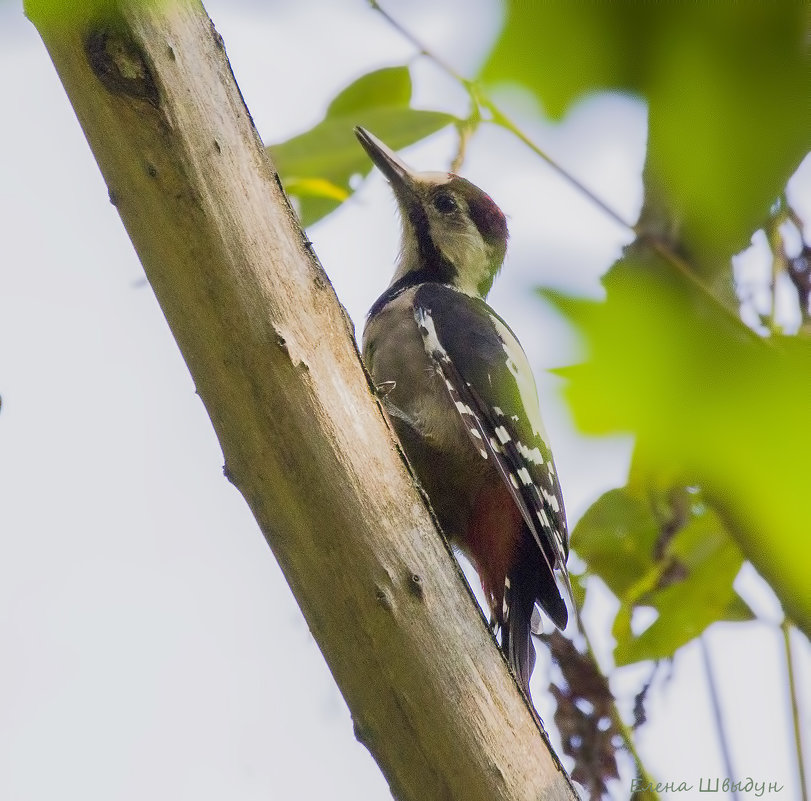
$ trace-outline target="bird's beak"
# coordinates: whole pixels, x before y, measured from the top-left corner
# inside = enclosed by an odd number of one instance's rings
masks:
[[[389,148],[380,140],[364,128],[357,126],[354,130],[356,137],[373,162],[390,182],[396,194],[400,194],[401,190],[411,191],[414,184],[414,172],[400,159],[398,155]]]

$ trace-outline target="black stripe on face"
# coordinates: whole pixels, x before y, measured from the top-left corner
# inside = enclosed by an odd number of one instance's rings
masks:
[[[389,287],[375,302],[368,313],[370,318],[377,314],[384,306],[408,288],[426,283],[436,283],[452,285],[457,275],[457,271],[453,264],[445,257],[433,241],[426,212],[418,199],[414,197],[407,197],[401,203],[401,207],[406,206],[408,215],[403,224],[411,227],[417,243],[419,267],[405,274]]]
[[[417,283],[422,283],[426,280],[441,283],[452,284],[457,274],[456,268],[442,253],[436,245],[432,237],[429,221],[424,208],[418,200],[414,199],[408,204],[408,221],[415,235],[418,247],[419,266],[418,271],[433,274],[432,278],[424,279]]]

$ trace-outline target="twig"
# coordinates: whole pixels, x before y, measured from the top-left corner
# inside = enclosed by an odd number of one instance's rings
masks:
[[[777,287],[780,274],[787,270],[787,258],[783,238],[780,228],[789,218],[785,203],[781,202],[777,211],[769,220],[765,227],[765,232],[770,249],[772,253],[771,278],[770,288],[771,292],[769,312],[767,326],[772,334],[780,333],[777,322]]]
[[[703,660],[716,728],[725,769],[730,782],[730,793],[733,801],[738,801],[738,795],[734,786],[735,778],[733,771],[729,745],[723,723],[719,696],[712,668],[709,651],[704,634],[698,638]]]
[[[767,347],[771,347],[772,343],[770,339],[762,337],[755,331],[747,325],[742,324],[739,316],[719,298],[692,268],[686,260],[672,250],[663,242],[659,239],[654,237],[644,237],[645,242],[662,258],[678,271],[689,283],[708,299],[718,312],[736,324],[749,339]]]
[[[418,38],[403,26],[384,9],[379,4],[376,0],[368,0],[370,7],[382,15],[393,28],[416,47],[420,53],[428,58],[432,61],[450,76],[468,88],[472,85],[472,82],[463,76],[454,69],[445,61],[424,46]]]
[[[785,617],[780,626],[783,634],[787,673],[794,730],[795,748],[800,785],[802,796],[802,801],[809,801],[808,788],[804,765],[804,755],[795,675],[790,638],[791,623]]]
[[[532,151],[546,162],[549,166],[612,219],[620,225],[636,235],[639,233],[637,226],[624,218],[590,189],[559,164],[533,141],[489,99],[481,97],[480,101],[483,107],[487,108],[492,116],[492,122],[499,125],[512,133]]]
[[[477,115],[462,122],[457,125],[458,135],[458,145],[456,154],[451,162],[449,170],[452,174],[460,171],[465,159],[467,151],[467,146],[470,138],[477,128],[480,122],[480,117]]]

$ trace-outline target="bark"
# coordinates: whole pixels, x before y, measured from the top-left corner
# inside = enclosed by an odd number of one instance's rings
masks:
[[[444,541],[440,538],[370,388],[355,346],[352,327],[292,213],[236,85],[221,41],[201,5],[193,0],[170,3],[27,1],[26,10],[44,41],[209,414],[224,453],[226,474],[247,500],[284,573],[351,710],[358,738],[371,750],[398,799],[417,801],[428,799],[571,799],[576,796],[506,667]]]

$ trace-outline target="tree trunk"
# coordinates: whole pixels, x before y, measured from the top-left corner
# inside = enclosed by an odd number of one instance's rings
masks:
[[[576,795],[508,671],[449,550],[437,531],[374,397],[358,357],[352,327],[292,213],[236,85],[221,40],[199,2],[189,0],[170,3],[28,0],[26,10],[45,42],[123,220],[209,414],[224,453],[226,474],[245,497],[275,554],[351,710],[358,738],[371,750],[398,800],[421,801],[428,799],[573,799]]]

